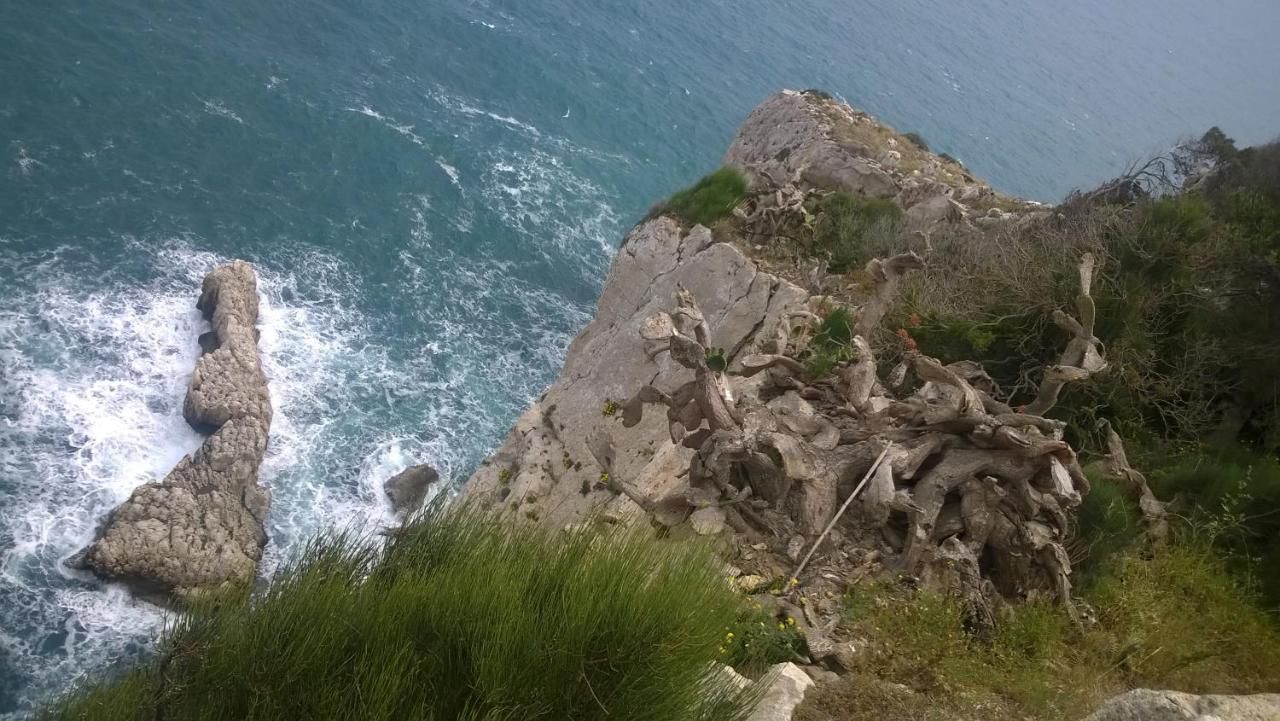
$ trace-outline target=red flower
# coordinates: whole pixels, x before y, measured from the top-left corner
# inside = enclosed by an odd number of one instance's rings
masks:
[[[905,346],[908,350],[913,351],[917,350],[918,345],[914,338],[912,338],[909,332],[904,328],[899,328],[897,331],[897,335],[902,339]]]
[[[908,318],[908,324],[914,327],[919,326],[922,322],[921,316],[917,313],[912,313]]]

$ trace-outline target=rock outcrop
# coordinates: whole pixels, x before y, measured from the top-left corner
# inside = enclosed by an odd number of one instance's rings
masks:
[[[799,200],[798,191],[816,189],[892,199],[904,210],[908,229],[926,234],[942,222],[980,225],[1023,220],[1048,213],[1040,204],[1003,195],[970,174],[958,161],[944,154],[937,155],[918,145],[920,138],[899,132],[866,114],[819,92],[784,90],[769,97],[750,113],[722,160],[724,164],[742,171],[757,188],[778,189],[777,196],[766,196],[748,204],[773,213]]]
[[[185,399],[184,415],[195,428],[212,432],[200,448],[179,462],[162,481],[141,486],[107,517],[95,540],[71,561],[72,565],[91,570],[106,579],[124,581],[143,594],[169,594],[180,600],[200,593],[252,582],[266,537],[264,525],[270,501],[269,492],[258,483],[257,471],[266,449],[272,412],[266,379],[259,360],[256,327],[258,308],[255,272],[247,262],[235,261],[216,268],[206,276],[197,306],[214,328],[200,340],[204,352],[197,362]]]
[[[807,94],[786,91],[772,96],[752,111],[724,157],[724,164],[737,168],[758,183],[762,178],[780,182],[797,177],[811,185],[832,187],[854,194],[889,198],[899,192],[898,184],[882,166],[840,146],[832,136],[830,119],[815,110]]]
[[[652,355],[640,331],[647,317],[668,306],[671,297],[680,287],[692,295],[708,318],[715,321],[711,346],[723,349],[729,361],[752,351],[756,333],[808,303],[808,293],[792,284],[760,270],[733,245],[714,241],[709,230],[699,225],[688,231],[670,217],[657,217],[632,229],[612,264],[593,321],[571,343],[560,378],[517,422],[498,450],[464,486],[464,496],[529,517],[562,524],[577,521],[598,510],[614,520],[633,517],[642,511],[629,497],[613,492],[587,441],[594,431],[620,420],[619,407],[639,383],[674,388],[693,378],[692,373],[665,354]],[[654,415],[615,439],[614,472],[624,476],[645,497],[662,497],[687,471],[693,450],[672,443],[665,420]]]
[[[1280,694],[1264,694],[1237,696],[1219,695],[1200,696],[1172,691],[1136,689],[1113,698],[1084,721],[1280,721]]]
[[[384,484],[383,489],[395,512],[401,515],[408,515],[418,510],[425,501],[431,486],[439,480],[439,473],[429,465],[422,464],[409,467],[390,478]]]

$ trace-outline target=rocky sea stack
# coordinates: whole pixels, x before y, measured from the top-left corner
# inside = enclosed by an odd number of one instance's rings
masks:
[[[70,562],[75,566],[91,570],[106,579],[126,582],[141,593],[169,595],[180,600],[208,591],[252,582],[266,537],[264,526],[271,494],[258,483],[257,471],[266,449],[272,414],[270,398],[257,347],[258,302],[255,272],[249,263],[238,260],[215,268],[205,278],[197,305],[213,328],[200,339],[203,352],[198,360],[185,398],[184,415],[192,426],[210,435],[198,450],[181,461],[161,482],[144,484],[107,517],[95,540]]]

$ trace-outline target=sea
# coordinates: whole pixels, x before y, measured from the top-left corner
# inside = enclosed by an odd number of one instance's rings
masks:
[[[713,169],[751,107],[779,88],[822,88],[959,159],[1001,191],[1050,202],[1124,172],[1129,165],[1217,124],[1244,146],[1280,134],[1280,6],[1273,0],[1054,1],[678,0],[0,0],[0,719],[20,719],[60,692],[143,657],[166,620],[163,613],[117,587],[67,569],[62,562],[89,541],[100,518],[142,483],[159,479],[202,440],[181,418],[182,399],[206,324],[194,307],[200,280],[219,261],[246,258],[259,270],[261,346],[276,413],[261,479],[274,495],[264,576],[314,534],[337,527],[374,531],[390,521],[380,483],[409,464],[429,463],[456,485],[495,447],[520,411],[555,378],[570,338],[588,321],[619,239],[656,201]]]

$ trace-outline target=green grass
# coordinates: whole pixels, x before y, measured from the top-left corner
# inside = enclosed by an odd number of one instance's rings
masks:
[[[666,214],[676,217],[689,226],[699,224],[710,227],[719,220],[729,215],[745,196],[748,186],[747,180],[734,168],[724,167],[704,177],[692,186],[678,192],[656,208],[653,215]]]
[[[855,321],[851,313],[842,306],[830,311],[816,327],[803,359],[805,364],[806,373],[812,378],[821,378],[832,372],[837,366],[854,359],[857,352],[852,342],[854,334]]]
[[[817,688],[796,716],[797,721],[916,721],[923,719],[1015,718],[1041,720],[1082,717],[1111,695],[1133,687],[1169,688],[1196,693],[1248,693],[1272,691],[1280,685],[1280,628],[1258,605],[1253,589],[1238,579],[1221,553],[1186,535],[1168,548],[1152,553],[1133,545],[1115,556],[1100,573],[1078,586],[1078,595],[1095,611],[1096,623],[1075,628],[1060,609],[1050,603],[1033,601],[1004,609],[994,630],[980,636],[966,628],[964,607],[953,598],[880,584],[855,587],[845,599],[845,629],[860,650],[859,667],[837,685]]]
[[[893,233],[902,215],[901,209],[890,199],[859,196],[841,192],[825,197],[818,207],[818,212],[814,225],[811,253],[828,256],[830,272],[844,272],[861,267],[870,257],[866,248],[866,240],[871,233]]]
[[[323,719],[477,721],[592,719],[720,721],[741,718],[749,701],[715,675],[711,661],[720,658],[725,629],[734,623],[743,604],[722,580],[706,548],[692,542],[665,544],[637,534],[596,535],[588,531],[569,533],[527,525],[512,525],[467,510],[443,514],[437,509],[389,541],[384,552],[342,536],[319,540],[257,596],[225,598],[185,616],[161,644],[153,662],[71,697],[45,715],[54,719]]]

